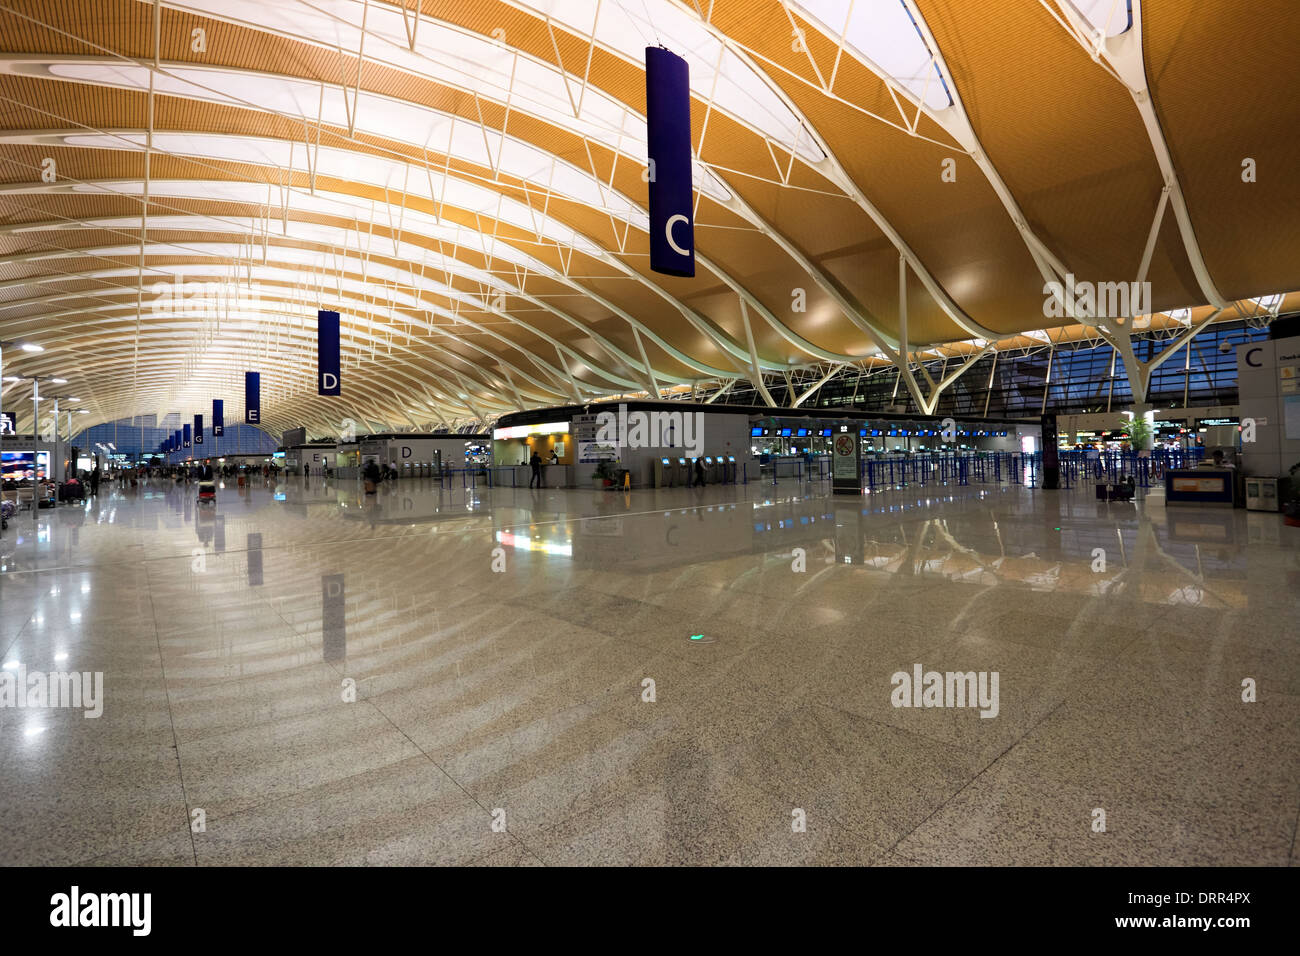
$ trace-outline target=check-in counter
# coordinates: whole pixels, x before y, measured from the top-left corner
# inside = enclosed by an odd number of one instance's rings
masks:
[[[1233,469],[1200,468],[1196,469],[1170,469],[1165,475],[1166,505],[1192,504],[1231,507],[1234,503],[1234,493],[1236,473]]]

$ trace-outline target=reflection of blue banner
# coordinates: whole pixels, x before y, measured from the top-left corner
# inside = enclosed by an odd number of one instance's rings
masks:
[[[220,399],[213,399],[213,414],[212,432],[215,437],[219,437],[224,435],[224,401]]]
[[[191,425],[187,423],[188,424],[183,425],[183,447],[190,448],[192,444],[192,440]]]
[[[263,572],[262,537],[261,533],[249,533],[247,537],[246,551],[247,557],[247,570],[248,582],[250,586],[259,586],[263,584]]]
[[[322,575],[322,630],[323,660],[327,662],[346,660],[346,621],[345,574]]]
[[[329,396],[341,395],[340,316],[338,312],[323,310],[318,310],[318,395]]]
[[[245,372],[245,424],[260,424],[260,372]]]
[[[660,47],[646,47],[646,90],[649,167],[648,203],[649,207],[650,263],[653,272],[692,278],[695,274],[693,228],[692,162],[689,75],[687,61]]]
[[[194,417],[194,445],[203,444],[203,416],[197,413]]]

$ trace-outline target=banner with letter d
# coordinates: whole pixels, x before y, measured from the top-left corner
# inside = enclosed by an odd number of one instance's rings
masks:
[[[318,310],[318,395],[327,396],[341,396],[340,313],[334,311]]]

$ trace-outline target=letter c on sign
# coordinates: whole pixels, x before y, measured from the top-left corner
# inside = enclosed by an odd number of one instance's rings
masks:
[[[682,214],[678,214],[669,218],[665,225],[665,231],[666,239],[671,248],[678,254],[684,256],[688,256],[691,254],[689,250],[683,248],[676,243],[673,236],[673,227],[678,222],[689,223],[688,217]]]
[[[1251,359],[1254,355],[1263,350],[1259,348],[1253,348],[1248,350],[1245,357],[1247,364],[1253,367],[1262,367],[1260,363]]]

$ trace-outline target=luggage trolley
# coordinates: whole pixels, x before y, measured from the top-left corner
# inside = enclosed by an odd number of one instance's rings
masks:
[[[199,504],[210,504],[215,505],[216,499],[216,485],[214,480],[201,480],[198,484],[198,491],[197,498]]]

